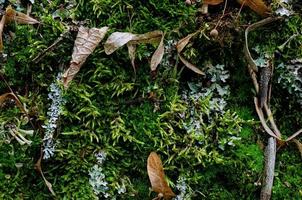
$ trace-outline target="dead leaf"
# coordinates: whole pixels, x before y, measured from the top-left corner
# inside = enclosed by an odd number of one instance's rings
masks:
[[[104,45],[106,55],[110,55],[118,49],[126,44],[127,43],[129,56],[131,60],[131,63],[135,71],[135,56],[136,46],[137,44],[150,43],[159,43],[159,44],[151,59],[151,66],[150,64],[151,71],[155,71],[157,67],[161,61],[164,53],[164,48],[163,41],[164,35],[162,31],[154,31],[143,34],[135,34],[127,32],[115,32],[110,35]]]
[[[108,38],[104,45],[105,53],[108,55],[112,54],[115,51],[119,48],[126,44],[130,41],[134,39],[136,36],[136,35],[131,33],[125,32],[113,32]]]
[[[135,74],[136,74],[135,58],[136,46],[135,44],[131,44],[129,43],[127,44],[129,57],[130,58],[133,69]]]
[[[213,5],[217,5],[223,2],[225,0],[204,0],[203,3],[204,4]]]
[[[196,35],[199,31],[197,31],[193,33],[188,35],[177,42],[176,48],[178,53],[178,55],[180,59],[186,67],[187,67],[196,73],[201,75],[205,75],[204,72],[203,72],[194,65],[192,64],[183,57],[182,58],[181,53],[186,46],[189,42],[192,37]]]
[[[1,19],[0,26],[0,52],[4,51],[3,50],[3,46],[2,35],[6,19],[6,17],[4,14]]]
[[[262,16],[268,16],[268,15],[270,12],[270,10],[263,1],[264,0],[236,0],[242,5],[247,6],[257,13],[258,14]]]
[[[36,20],[23,13],[15,11],[11,6],[8,6],[6,9],[5,15],[3,15],[0,24],[0,52],[4,51],[3,50],[3,46],[2,35],[5,24],[12,22],[14,22],[22,24],[36,24],[40,22]]]
[[[102,27],[101,29],[95,28],[91,28],[91,29],[81,26],[79,29],[77,37],[75,41],[74,47],[73,50],[72,59],[70,63],[70,67],[64,72],[63,77],[63,83],[65,88],[69,88],[68,87],[71,81],[74,77],[79,71],[81,67],[84,63],[89,55],[93,52],[96,47],[101,41],[103,39],[109,28],[107,27]]]
[[[0,107],[7,99],[11,99],[15,101],[16,103],[16,104],[22,112],[27,113],[25,110],[25,109],[19,99],[15,94],[11,92],[12,93],[6,93],[0,96]]]
[[[42,148],[40,151],[40,156],[38,160],[35,165],[35,169],[39,172],[43,179],[46,185],[53,196],[55,196],[55,193],[53,189],[52,188],[52,184],[46,179],[42,170],[41,164],[43,155]]]
[[[158,195],[163,197],[165,199],[170,199],[174,197],[175,197],[175,195],[172,190],[168,185],[166,179],[165,181],[165,176],[163,168],[162,163],[159,157],[155,152],[151,152],[148,158],[147,163],[147,170],[150,181],[152,186],[152,190],[158,193]]]
[[[158,47],[152,56],[151,60],[151,64],[150,65],[151,71],[155,71],[157,67],[160,63],[163,57],[164,53],[164,47],[163,43],[164,35],[163,35],[160,42]]]
[[[37,20],[23,13],[16,11],[10,6],[9,5],[6,9],[6,23],[13,22],[13,21],[17,23],[24,24],[36,24],[40,22]]]

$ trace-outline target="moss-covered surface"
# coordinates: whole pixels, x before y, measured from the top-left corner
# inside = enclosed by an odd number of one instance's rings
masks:
[[[161,156],[169,184],[175,193],[179,194],[179,180],[185,180],[186,190],[186,199],[258,199],[260,194],[264,160],[263,147],[268,139],[261,127],[254,109],[252,84],[247,71],[243,51],[243,35],[246,25],[262,19],[245,7],[237,18],[240,5],[230,1],[226,11],[227,15],[223,18],[217,28],[219,34],[217,39],[209,38],[209,32],[214,28],[222,13],[223,5],[210,7],[208,16],[202,16],[198,11],[200,4],[188,6],[183,0],[151,0],[147,1],[127,0],[123,1],[107,0],[50,1],[42,0],[33,4],[31,15],[40,21],[40,26],[10,24],[5,27],[3,38],[6,57],[1,60],[1,73],[13,91],[18,94],[29,114],[32,125],[13,102],[6,102],[0,109],[0,199],[104,199],[104,194],[109,195],[108,199],[152,199],[156,194],[149,191],[150,185],[146,169],[147,157],[151,151],[155,151]],[[135,77],[128,55],[127,48],[122,48],[109,56],[104,53],[103,41],[88,59],[63,95],[65,100],[55,137],[56,148],[54,156],[41,162],[45,177],[53,186],[55,197],[49,192],[41,176],[34,169],[34,165],[38,160],[45,130],[41,127],[47,122],[47,112],[51,102],[48,98],[50,84],[55,82],[57,74],[67,68],[70,61],[76,33],[73,32],[51,51],[38,64],[32,61],[40,52],[52,44],[66,28],[66,24],[71,24],[76,21],[80,21],[87,27],[110,27],[108,35],[115,31],[138,33],[160,30],[165,32],[165,47],[200,29],[202,33],[193,38],[184,52],[185,57],[206,72],[207,76],[198,76],[183,66],[177,58],[176,51],[172,46],[165,56],[155,75],[150,73],[149,65],[151,54],[156,48],[151,45],[139,45],[136,57],[137,71]],[[273,55],[278,50],[274,60],[276,66],[302,56],[301,4],[294,3],[295,15],[250,33],[250,48],[256,48],[255,58],[263,53]],[[302,199],[302,185],[301,157],[295,146],[290,143],[277,151],[276,171],[272,199]],[[277,70],[273,82],[273,96],[271,104],[277,123],[285,137],[297,130],[302,124],[301,104],[297,103],[297,96],[289,93],[282,83],[278,83],[278,77],[285,71]],[[34,135],[25,137],[32,141],[31,145],[20,145],[8,132],[8,125],[13,125],[25,130],[35,129]],[[108,187],[96,195],[91,184],[91,173],[94,166],[98,166]],[[101,152],[106,154],[106,159],[102,164],[98,164],[96,154]],[[0,85],[0,95],[10,91],[2,79]],[[299,34],[282,49],[278,49],[292,34]],[[25,10],[25,5],[10,1],[21,10]],[[222,76],[223,72],[230,75],[224,83]],[[222,100],[226,101],[226,107],[218,108]],[[221,87],[227,94],[222,95],[216,87]],[[215,97],[219,102],[212,104]]]

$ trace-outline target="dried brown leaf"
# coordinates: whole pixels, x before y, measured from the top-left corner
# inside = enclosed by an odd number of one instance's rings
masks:
[[[108,38],[104,45],[105,53],[108,55],[112,54],[115,51],[119,48],[126,44],[130,41],[134,39],[136,36],[136,35],[131,33],[125,32],[113,32]]]
[[[12,93],[6,93],[0,96],[0,107],[7,99],[11,99],[15,101],[17,106],[19,107],[22,112],[26,113],[26,112],[22,104],[19,99],[15,94],[11,92]]]
[[[6,22],[13,22],[13,21],[17,23],[24,24],[36,24],[40,22],[37,20],[23,13],[16,11],[10,6],[9,5],[6,9]]]
[[[182,51],[186,46],[189,42],[191,38],[197,34],[199,32],[197,31],[195,32],[190,34],[178,41],[176,45],[177,51],[178,53],[182,52]]]
[[[173,197],[175,197],[175,195],[172,190],[168,185],[167,181],[165,180],[165,176],[163,168],[162,163],[159,157],[155,152],[151,152],[148,158],[147,163],[147,170],[150,181],[151,182],[152,190],[158,193],[159,196],[162,195],[164,199],[170,199]]]
[[[2,35],[6,19],[6,17],[4,14],[1,19],[0,26],[0,52],[4,51],[3,50],[3,46]]]
[[[202,75],[206,75],[203,72],[194,65],[192,64],[188,61],[182,56],[181,57],[181,53],[188,43],[189,43],[190,39],[198,33],[198,31],[197,31],[194,33],[190,34],[178,41],[178,42],[176,46],[176,50],[177,48],[178,55],[183,64],[190,69],[196,73]]]
[[[164,53],[164,47],[163,42],[164,36],[163,34],[160,42],[159,45],[153,55],[152,55],[150,67],[151,69],[151,71],[155,71],[157,68],[157,67],[160,63],[163,57]]]
[[[53,189],[52,188],[52,184],[46,179],[42,170],[41,164],[42,160],[42,150],[39,152],[41,153],[40,157],[36,163],[35,165],[35,169],[39,172],[43,179],[47,187],[53,196],[55,196],[55,193]]]
[[[217,5],[223,2],[223,0],[204,0],[203,3],[204,4],[213,5]]]
[[[159,44],[151,59],[151,63],[150,67],[152,71],[156,70],[157,67],[161,61],[164,53],[163,39],[164,35],[162,31],[154,31],[143,34],[135,34],[127,32],[115,32],[110,35],[104,45],[105,52],[108,56],[114,52],[119,48],[127,44],[129,56],[131,60],[131,64],[135,70],[135,62],[134,64],[135,56],[135,52],[136,50],[135,45],[145,43],[159,43]]]
[[[179,56],[179,57],[183,64],[190,69],[196,73],[201,75],[205,75],[204,72],[203,72],[194,65],[193,64],[189,62],[184,58],[180,55]]]
[[[70,67],[64,72],[63,77],[63,83],[65,88],[68,88],[70,82],[79,71],[81,67],[84,63],[89,55],[93,52],[96,47],[104,37],[108,30],[108,27],[102,27],[101,29],[95,28],[91,28],[91,29],[84,27],[80,27],[78,33],[77,38],[76,38],[73,50],[72,59],[70,63]]]
[[[268,16],[268,15],[270,12],[270,10],[266,5],[263,0],[236,0],[241,4],[242,6],[242,4],[247,6],[257,13],[258,14],[262,16]]]
[[[130,58],[133,69],[136,74],[135,58],[136,46],[137,45],[129,43],[127,44],[129,57]]]

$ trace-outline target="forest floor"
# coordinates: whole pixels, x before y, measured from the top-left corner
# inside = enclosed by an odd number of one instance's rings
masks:
[[[1,0],[0,5],[1,20],[0,30],[0,123],[0,199],[151,199],[162,196],[166,199],[266,199],[263,191],[270,191],[267,177],[273,176],[271,199],[302,199],[302,147],[299,131],[302,127],[302,5],[299,0],[271,0],[208,1],[208,8],[202,1],[184,0],[73,0],[35,1]],[[269,138],[276,143],[276,153],[265,153]],[[264,171],[275,168],[269,174]]]

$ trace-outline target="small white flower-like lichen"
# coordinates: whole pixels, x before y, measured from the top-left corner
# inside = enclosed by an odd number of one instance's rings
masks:
[[[92,187],[94,192],[96,195],[100,195],[105,198],[107,198],[111,196],[108,192],[109,189],[108,184],[108,183],[105,178],[106,178],[104,173],[103,172],[103,167],[102,169],[105,159],[106,161],[106,153],[103,151],[101,151],[97,153],[96,152],[95,156],[97,160],[97,164],[96,164],[89,170],[89,174],[90,178],[89,177],[89,182]]]
[[[192,189],[187,185],[186,180],[184,177],[179,177],[177,181],[176,187],[179,192],[179,194],[173,199],[176,200],[190,200],[192,195]]]
[[[229,86],[226,83],[230,76],[229,71],[225,70],[224,65],[219,65],[213,66],[209,63],[208,66],[207,75],[208,79],[205,86],[202,82],[203,81],[191,82],[188,83],[189,89],[185,91],[182,95],[182,99],[187,106],[187,110],[180,114],[179,116],[182,120],[182,125],[185,130],[187,134],[190,134],[192,138],[196,139],[201,146],[205,140],[207,136],[204,131],[204,127],[211,124],[216,123],[217,117],[222,117],[228,114],[225,108],[226,108],[227,104],[226,99],[229,96],[230,92]],[[223,149],[225,145],[234,146],[235,141],[241,139],[230,134],[228,135],[230,136],[220,143],[219,147]],[[197,102],[203,102],[200,104]]]
[[[278,0],[280,1],[276,3],[278,3],[278,7],[275,11],[276,14],[282,16],[287,16],[287,17],[294,14],[294,10],[293,12],[291,4],[292,2],[289,0]]]
[[[55,82],[50,85],[50,93],[48,94],[48,98],[52,101],[47,113],[48,117],[48,119],[46,124],[42,126],[45,130],[45,134],[43,140],[43,159],[47,159],[53,156],[54,155],[55,147],[55,143],[53,138],[57,127],[57,122],[59,118],[61,111],[63,105],[64,105],[65,101],[63,98],[62,90],[59,84],[59,80],[61,79],[61,73],[59,73],[57,77]]]

